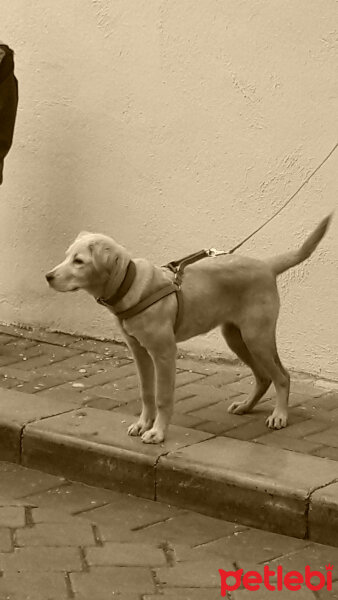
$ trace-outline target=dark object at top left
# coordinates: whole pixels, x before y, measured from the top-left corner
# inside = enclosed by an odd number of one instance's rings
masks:
[[[8,46],[0,42],[0,185],[3,180],[3,171],[4,159],[11,147],[12,143],[16,116],[18,103],[18,83],[14,73],[14,53]]]

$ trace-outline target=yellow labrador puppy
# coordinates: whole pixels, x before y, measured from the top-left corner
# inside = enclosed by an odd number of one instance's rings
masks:
[[[117,316],[128,345],[136,361],[141,390],[142,410],[140,417],[128,430],[129,435],[140,435],[145,443],[163,443],[172,416],[174,399],[176,343],[207,332],[219,326],[228,345],[252,370],[255,378],[255,389],[245,401],[235,401],[229,408],[229,412],[240,414],[249,412],[262,397],[273,381],[277,398],[275,408],[267,420],[268,427],[278,429],[287,426],[289,386],[290,378],[278,356],[275,337],[276,326],[279,310],[279,297],[276,282],[277,275],[309,258],[326,232],[331,216],[322,221],[299,249],[263,261],[236,255],[225,255],[204,259],[185,267],[181,287],[183,304],[180,308],[180,319],[177,323],[178,297],[172,291],[159,299],[155,294],[171,285],[175,276],[170,269],[157,266],[142,258],[133,260],[126,249],[105,235],[85,232],[81,233],[67,251],[65,260],[46,275],[48,283],[55,291],[66,292],[83,289],[107,306]],[[142,309],[142,301],[151,297],[152,305]],[[136,307],[136,314],[129,310]]]

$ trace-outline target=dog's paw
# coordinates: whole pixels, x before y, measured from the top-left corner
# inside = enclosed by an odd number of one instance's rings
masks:
[[[228,412],[231,413],[239,415],[247,413],[249,409],[245,401],[244,402],[234,401],[228,408]]]
[[[274,410],[272,414],[266,419],[266,425],[271,429],[281,429],[287,426],[288,417],[286,412],[282,412],[280,411]]]
[[[158,444],[163,442],[165,438],[164,434],[163,432],[153,428],[147,431],[142,435],[141,439],[143,443],[152,444]]]
[[[146,423],[142,421],[138,421],[129,426],[128,431],[128,435],[133,436],[140,436],[150,429],[151,429],[152,425],[152,423]]]

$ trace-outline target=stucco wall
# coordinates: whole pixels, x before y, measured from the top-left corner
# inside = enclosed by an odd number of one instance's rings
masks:
[[[0,190],[0,321],[41,325],[58,329],[114,337],[114,322],[107,312],[83,294],[58,295],[49,290],[43,278],[45,271],[61,260],[64,250],[80,229],[109,233],[139,256],[144,255],[161,263],[207,246],[229,248],[276,211],[337,141],[338,57],[338,6],[336,1],[298,0],[244,0],[34,0],[0,0],[0,37],[16,50],[16,71],[20,84],[20,102],[14,145],[5,163],[4,183]],[[338,377],[337,256],[337,217],[327,237],[311,260],[281,278],[282,309],[279,326],[279,351],[287,366]],[[242,250],[251,256],[266,256],[296,246],[324,215],[337,206],[338,151],[287,209]],[[206,353],[224,351],[223,339],[214,334],[190,342],[186,347]]]

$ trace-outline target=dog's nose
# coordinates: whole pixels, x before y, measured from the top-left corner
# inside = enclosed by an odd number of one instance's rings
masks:
[[[54,278],[54,277],[53,273],[47,273],[45,277],[46,277],[47,282],[50,283]]]

